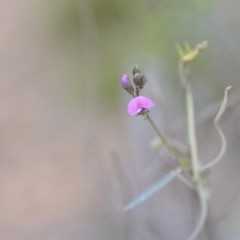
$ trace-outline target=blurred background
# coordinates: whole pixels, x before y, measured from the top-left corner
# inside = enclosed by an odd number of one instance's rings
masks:
[[[128,116],[125,107],[131,97],[122,90],[119,83],[121,75],[125,73],[131,76],[133,67],[136,63],[149,79],[143,94],[153,99],[156,105],[152,112],[153,117],[166,135],[187,143],[184,95],[177,74],[178,59],[174,44],[188,42],[194,46],[205,39],[209,42],[209,47],[192,65],[190,75],[192,81],[196,107],[199,150],[202,162],[208,162],[218,153],[220,143],[212,123],[220,105],[225,86],[233,85],[227,110],[222,120],[221,125],[228,141],[228,148],[225,158],[209,174],[207,178],[211,194],[208,217],[203,236],[204,240],[240,240],[240,202],[239,151],[240,137],[240,89],[240,29],[240,2],[235,0],[182,0],[178,1],[160,0],[52,0],[0,0],[0,199],[0,239],[13,240],[76,240],[159,239],[166,240],[185,239],[193,229],[197,207],[194,193],[179,181],[175,181],[145,202],[129,212],[123,212],[123,206],[148,186],[175,167],[175,163],[166,151],[151,149],[149,142],[157,136],[143,118]]]

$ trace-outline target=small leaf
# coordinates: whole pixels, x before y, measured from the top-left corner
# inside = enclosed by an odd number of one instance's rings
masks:
[[[183,48],[179,45],[181,44],[176,43],[175,46],[176,51],[179,56],[180,60],[185,54]]]
[[[182,168],[178,168],[173,171],[172,171],[167,174],[154,184],[148,188],[148,189],[138,196],[131,201],[124,207],[124,211],[128,211],[128,210],[132,209],[138,205],[143,202],[150,197],[159,190],[161,189],[174,179],[176,176],[182,172]]]
[[[186,41],[184,45],[185,53],[188,53],[192,51],[191,45],[187,42]]]
[[[187,42],[185,42],[182,48],[179,44],[175,44],[175,47],[178,54],[182,62],[183,61],[184,63],[188,63],[193,61],[198,56],[199,52],[207,48],[208,44],[207,41],[204,41],[200,43],[194,48],[192,48],[190,44]]]

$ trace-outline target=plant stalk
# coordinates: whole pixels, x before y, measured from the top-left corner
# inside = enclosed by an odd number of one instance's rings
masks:
[[[188,136],[191,155],[191,164],[192,176],[192,180],[195,185],[195,189],[197,193],[199,204],[199,212],[198,221],[195,228],[191,234],[188,238],[188,240],[192,240],[196,239],[199,235],[203,227],[206,220],[207,214],[207,191],[203,180],[200,173],[201,169],[201,165],[198,156],[198,151],[196,131],[195,121],[194,104],[193,96],[191,86],[185,75],[185,66],[183,61],[180,61],[179,66],[179,74],[181,82],[185,90],[186,104],[187,116],[188,132]]]

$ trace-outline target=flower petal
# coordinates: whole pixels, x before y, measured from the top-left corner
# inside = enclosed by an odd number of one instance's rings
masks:
[[[143,96],[139,96],[138,98],[137,96],[138,100],[139,105],[140,105],[144,108],[148,109],[148,111],[151,107],[155,106],[154,105],[153,101],[149,98]]]
[[[145,111],[143,110],[149,110],[152,106],[153,108],[154,104],[152,100],[146,97],[142,96],[138,96],[138,97],[131,99],[129,103],[128,104],[127,108],[129,115],[134,116],[134,115],[138,115],[140,113]]]
[[[138,103],[138,102],[137,98],[133,98],[133,100],[132,98],[128,104],[127,108],[129,115],[133,116],[138,114],[139,112],[140,114],[141,108],[139,108]]]

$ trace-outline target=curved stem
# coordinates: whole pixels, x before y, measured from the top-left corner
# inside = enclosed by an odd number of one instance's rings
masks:
[[[221,160],[225,153],[226,152],[227,144],[225,136],[222,131],[219,125],[219,122],[222,116],[226,109],[228,97],[228,92],[231,88],[233,86],[229,86],[225,88],[224,97],[222,103],[218,112],[214,120],[215,127],[219,135],[221,143],[221,148],[219,153],[214,160],[213,160],[209,163],[204,166],[203,166],[201,170],[203,171],[207,169],[212,167],[214,165]]]
[[[201,168],[201,171],[205,171],[205,170],[210,168],[220,161],[224,155],[226,151],[227,145],[226,139],[220,127],[218,126],[220,125],[216,125],[216,129],[219,135],[221,142],[221,147],[220,151],[216,157],[215,158],[215,159],[205,165]]]

